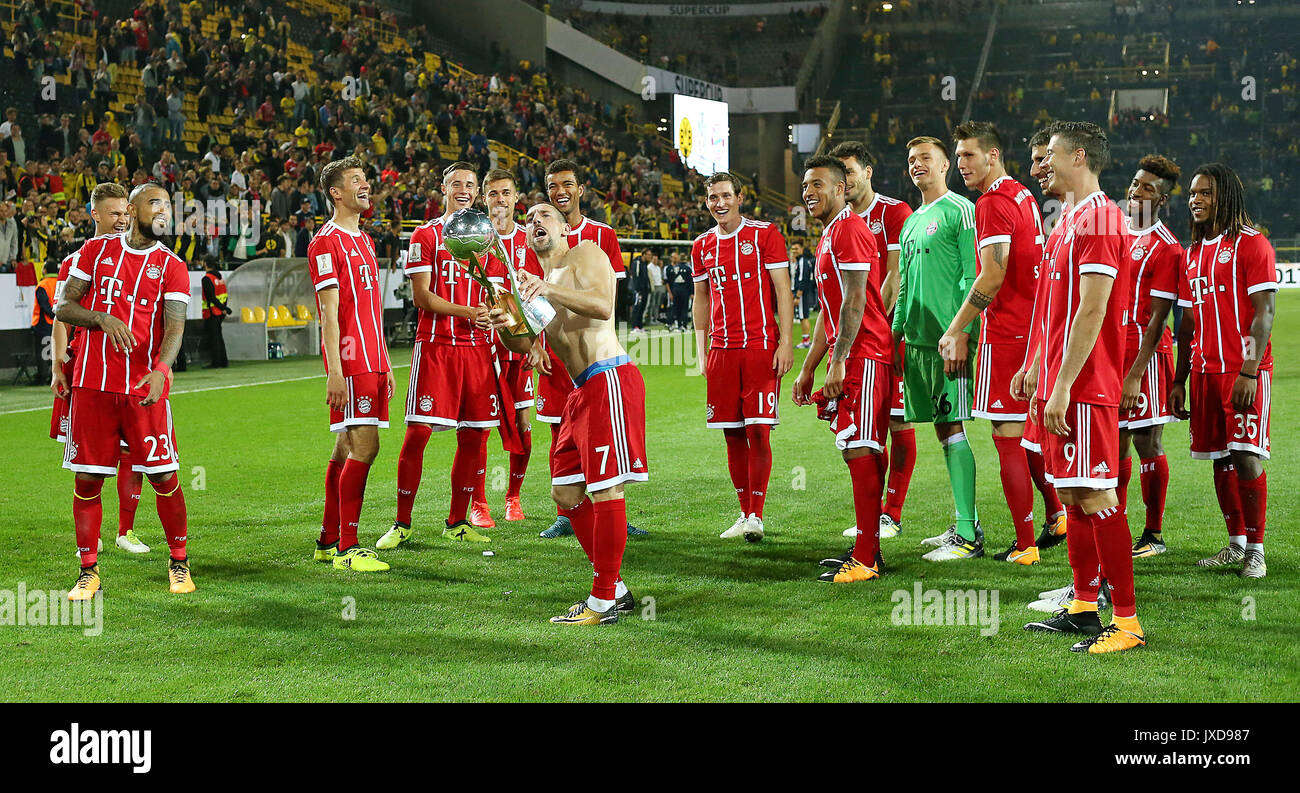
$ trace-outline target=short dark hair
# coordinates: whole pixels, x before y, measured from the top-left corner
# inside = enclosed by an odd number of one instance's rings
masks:
[[[545,171],[545,176],[548,176],[568,171],[573,172],[577,181],[582,182],[584,178],[581,166],[575,161],[571,159],[563,158],[550,162]]]
[[[948,147],[946,143],[940,139],[933,136],[916,136],[907,142],[906,147],[909,151],[913,147],[926,144],[930,144],[934,145],[940,149],[945,159],[949,159],[950,155]]]
[[[857,141],[843,141],[832,148],[829,155],[841,160],[851,158],[855,159],[861,167],[874,167],[875,161],[864,143]]]
[[[804,164],[804,171],[819,168],[826,168],[832,171],[837,182],[847,183],[847,174],[843,164],[840,159],[834,156],[822,154],[809,157]]]
[[[977,140],[982,150],[986,153],[996,148],[1001,155],[1005,150],[1003,137],[995,125],[991,122],[975,121],[969,121],[958,125],[953,131],[953,137],[954,143],[970,139]]]
[[[1035,147],[1046,146],[1050,142],[1052,122],[1036,130],[1031,136],[1028,141],[1028,145],[1031,149]]]
[[[360,159],[352,154],[328,163],[322,168],[319,179],[320,188],[328,198],[331,188],[341,185],[344,171],[352,169],[364,169],[364,165]]]
[[[1049,127],[1050,134],[1060,138],[1071,150],[1084,149],[1089,170],[1094,174],[1098,174],[1109,164],[1110,156],[1109,142],[1105,131],[1097,125],[1090,122],[1068,121],[1070,122],[1059,122]]]
[[[442,171],[442,178],[445,182],[453,172],[461,170],[467,170],[474,174],[477,180],[477,173],[473,165],[464,161],[455,161]]]
[[[493,181],[506,180],[510,180],[515,189],[518,190],[518,182],[513,172],[502,168],[495,168],[488,171],[483,180],[483,185]]]
[[[1161,155],[1150,154],[1143,157],[1139,162],[1138,168],[1154,175],[1164,182],[1163,193],[1170,193],[1177,184],[1181,174],[1181,170],[1177,164],[1170,159]]]
[[[734,173],[730,171],[718,171],[706,179],[704,183],[704,188],[706,193],[712,185],[724,182],[730,182],[734,193],[739,196],[744,192],[744,185],[738,176]]]

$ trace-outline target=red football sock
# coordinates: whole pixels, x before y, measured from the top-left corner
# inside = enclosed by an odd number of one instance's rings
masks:
[[[1248,543],[1263,543],[1265,532],[1267,497],[1267,485],[1266,474],[1262,472],[1255,480],[1237,479],[1244,525]]]
[[[749,451],[748,436],[743,428],[725,428],[723,432],[727,447],[727,457],[729,473],[740,505],[740,509],[745,515],[749,515],[749,472],[748,455]]]
[[[1131,479],[1132,459],[1129,455],[1120,460],[1119,467],[1117,490],[1117,496],[1120,509],[1126,513],[1127,511],[1127,499],[1128,489]]]
[[[157,513],[169,547],[172,559],[183,560],[187,558],[186,546],[187,536],[187,515],[186,506],[178,475],[174,473],[164,482],[150,481],[155,492]]]
[[[1227,528],[1230,537],[1244,536],[1246,532],[1239,493],[1239,482],[1233,464],[1220,465],[1216,463],[1213,469],[1215,491]]]
[[[594,562],[592,542],[593,542],[595,514],[593,508],[593,502],[588,498],[584,497],[583,501],[573,508],[568,509],[560,508],[558,512],[569,519],[575,535],[588,558]]]
[[[627,524],[625,500],[620,498],[593,503],[594,527],[591,553],[594,569],[594,575],[591,595],[601,600],[611,600],[615,598],[616,584],[620,579],[620,569],[627,541]]]
[[[1064,507],[1053,485],[1047,481],[1046,476],[1044,459],[1041,453],[1026,449],[1026,459],[1032,479],[1044,502],[1045,518],[1049,519],[1065,511]]]
[[[102,479],[84,480],[78,477],[74,481],[74,493],[73,512],[76,540],[81,553],[82,565],[87,567],[96,564],[102,517],[102,507],[101,494],[103,483]]]
[[[771,427],[767,425],[749,425],[745,430],[749,450],[747,472],[749,500],[747,513],[762,518],[766,493],[772,466],[772,452],[770,444],[770,435]]]
[[[1169,469],[1166,456],[1162,454],[1156,457],[1141,459],[1140,478],[1143,501],[1146,506],[1145,532],[1161,533],[1169,478]]]
[[[123,536],[133,528],[142,488],[143,474],[132,470],[133,462],[129,453],[123,449],[119,462],[116,486],[119,504],[119,528],[118,535]]]
[[[888,459],[889,470],[884,513],[896,522],[901,522],[901,513],[906,497],[914,467],[917,452],[914,427],[890,432],[890,447]]]
[[[399,456],[397,470],[397,506],[396,521],[411,526],[413,505],[421,481],[425,450],[433,429],[429,425],[421,423],[412,423],[407,428]]]
[[[345,464],[332,459],[327,464],[327,470],[325,482],[325,499],[321,532],[317,543],[323,545],[330,545],[338,542],[340,531],[340,510],[339,482]]]
[[[482,433],[482,439],[481,448],[479,452],[480,468],[478,472],[472,499],[473,503],[484,504],[487,502],[486,495],[486,474],[487,446],[490,435],[490,431]]]
[[[1022,551],[1036,544],[1033,513],[1034,497],[1031,477],[1025,451],[1019,436],[1011,437],[994,436],[993,439],[999,458],[1001,480],[1005,497],[1015,527],[1017,548]]]
[[[1075,598],[1082,601],[1096,603],[1100,583],[1100,564],[1094,535],[1093,520],[1077,505],[1067,505],[1065,509],[1068,528],[1067,537],[1067,551],[1074,582]]]
[[[1126,514],[1118,506],[1105,509],[1086,518],[1090,525],[1102,574],[1109,586],[1112,605],[1116,617],[1135,617],[1134,579],[1131,540]],[[1070,522],[1069,534],[1074,533],[1074,523]]]
[[[881,496],[884,484],[876,454],[868,454],[847,461],[852,484],[854,508],[858,531],[852,555],[860,563],[874,568],[879,545],[879,527]]]
[[[509,478],[507,498],[519,497],[529,462],[532,448],[531,439],[531,432],[526,432],[522,434],[523,453],[510,453],[509,458]]]
[[[467,513],[480,471],[483,467],[481,454],[487,430],[479,428],[462,428],[457,431],[457,446],[451,470],[451,483],[452,489],[447,524],[451,525],[466,519]]]
[[[557,439],[560,429],[558,424],[548,424],[550,431],[550,442],[548,454],[548,469],[553,477],[555,473],[555,462],[554,462]],[[557,504],[556,514],[560,517],[563,513]]]
[[[340,501],[340,534],[337,552],[341,554],[358,544],[358,527],[370,465],[371,464],[349,457],[344,464],[339,483]]]

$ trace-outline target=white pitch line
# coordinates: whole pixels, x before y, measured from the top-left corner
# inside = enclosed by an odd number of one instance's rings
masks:
[[[186,394],[268,385],[324,378],[326,375],[322,373],[318,375],[242,383],[172,391],[171,396]],[[52,408],[49,404],[30,408],[0,411],[0,415],[6,415],[40,411],[47,411]],[[393,367],[393,369],[409,368],[409,364],[401,364]]]

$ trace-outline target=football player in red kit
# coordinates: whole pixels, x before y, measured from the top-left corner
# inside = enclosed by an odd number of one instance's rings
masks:
[[[1157,154],[1143,157],[1127,191],[1128,233],[1127,262],[1132,272],[1132,295],[1128,309],[1130,321],[1126,336],[1125,373],[1120,410],[1120,461],[1118,495],[1121,508],[1126,509],[1132,463],[1129,453],[1130,443],[1139,453],[1141,493],[1146,510],[1144,531],[1132,548],[1134,558],[1150,557],[1166,551],[1161,527],[1170,472],[1162,444],[1163,425],[1175,419],[1167,404],[1173,373],[1171,335],[1166,323],[1176,295],[1185,252],[1173,233],[1157,217],[1176,185],[1181,171],[1174,162]]]
[[[493,356],[494,335],[485,305],[488,296],[484,287],[450,255],[444,243],[444,223],[458,210],[472,208],[478,196],[477,174],[469,163],[455,162],[443,171],[443,191],[447,199],[445,214],[416,228],[409,241],[406,273],[411,278],[413,301],[420,310],[406,406],[406,433],[399,458],[397,512],[394,525],[377,543],[378,549],[394,548],[412,536],[412,510],[422,476],[425,449],[433,431],[455,430],[457,445],[451,468],[451,497],[443,538],[488,543],[467,518],[474,488],[485,469],[484,453],[489,432],[507,412],[497,388]],[[484,262],[493,281],[500,281],[499,262],[489,256]]]
[[[728,466],[740,507],[740,515],[733,525],[719,535],[723,538],[743,537],[753,543],[764,538],[763,509],[772,462],[770,432],[779,422],[778,404],[781,378],[792,366],[793,295],[790,286],[789,261],[784,238],[775,225],[742,216],[744,193],[736,176],[723,170],[705,180],[706,204],[718,225],[695,238],[691,252],[695,290],[693,314],[700,360],[705,362],[706,386],[706,427],[722,428],[727,447]]]
[[[967,188],[980,192],[975,208],[979,273],[967,297],[938,344],[945,359],[964,353],[959,341],[960,331],[980,316],[980,343],[977,352],[973,417],[990,419],[1004,494],[1014,526],[1015,538],[1008,550],[996,554],[994,559],[1022,565],[1036,565],[1040,559],[1035,537],[1033,484],[1025,448],[1021,444],[1028,415],[1028,403],[1012,394],[1011,377],[1024,363],[1038,280],[1036,274],[1042,260],[1043,236],[1039,207],[1028,189],[1007,175],[1004,160],[1005,142],[995,126],[986,122],[966,122],[953,131],[958,167]]]
[[[190,288],[186,264],[160,241],[170,230],[171,204],[166,190],[151,182],[136,187],[128,197],[131,231],[93,238],[84,244],[69,272],[56,312],[59,321],[82,328],[70,381],[70,414],[63,466],[75,472],[73,512],[82,569],[68,599],[87,600],[102,588],[97,558],[102,518],[101,492],[104,478],[117,472],[123,442],[134,453],[132,468],[148,477],[157,495],[157,509],[170,551],[168,575],[171,593],[192,593],[195,588],[188,564],[186,507],[178,476],[179,463],[169,401],[172,364],[181,347]]]
[[[337,437],[327,470],[322,528],[314,556],[316,561],[331,562],[334,568],[363,572],[381,572],[390,569],[373,551],[359,545],[358,528],[368,474],[379,449],[379,429],[388,426],[388,406],[395,386],[383,329],[383,309],[378,266],[371,238],[358,227],[361,214],[371,207],[370,190],[362,161],[351,156],[329,163],[320,171],[319,186],[333,204],[333,218],[322,226],[308,245],[308,266],[315,290],[321,325],[321,346],[326,371],[330,429]]]
[[[1194,242],[1187,252],[1178,300],[1183,309],[1174,382],[1170,392],[1170,407],[1178,418],[1190,418],[1190,447],[1193,458],[1213,460],[1216,493],[1228,526],[1230,542],[1218,553],[1197,563],[1209,567],[1242,562],[1242,577],[1263,578],[1267,573],[1263,546],[1268,488],[1262,462],[1270,457],[1271,392],[1273,363],[1270,340],[1276,297],[1275,251],[1247,214],[1241,180],[1228,166],[1213,162],[1196,168],[1188,191]],[[1185,408],[1189,373],[1191,406]]]
[[[821,308],[811,347],[793,386],[793,401],[800,406],[817,404],[819,417],[828,420],[837,446],[849,470],[858,533],[853,547],[838,567],[818,576],[822,582],[847,583],[879,579],[879,519],[885,472],[884,448],[894,394],[893,339],[880,296],[884,273],[875,239],[865,221],[848,206],[845,198],[847,177],[840,159],[818,154],[805,163],[802,196],[810,214],[825,225],[816,249],[816,277]],[[830,357],[822,389],[812,393],[815,371],[830,351]]]
[[[1136,613],[1131,548],[1126,518],[1116,496],[1119,441],[1119,414],[1125,335],[1125,310],[1130,292],[1123,213],[1099,188],[1099,174],[1110,158],[1106,132],[1088,122],[1063,122],[1053,125],[1045,166],[1053,193],[1077,197],[1060,221],[1062,237],[1043,276],[1048,279],[1044,313],[1034,318],[1042,322],[1041,337],[1032,365],[1041,371],[1031,411],[1040,414],[1044,431],[1043,448],[1049,472],[1068,512],[1068,555],[1074,579],[1074,601],[1050,619],[1026,624],[1025,629],[1085,636],[1070,649],[1095,654],[1127,650],[1146,644]],[[1098,592],[1103,575],[1111,591],[1113,623],[1103,628],[1098,617]]]

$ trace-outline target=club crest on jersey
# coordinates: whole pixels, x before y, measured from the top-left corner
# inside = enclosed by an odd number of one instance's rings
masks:
[[[713,404],[707,404],[706,409],[706,420],[712,420],[715,414],[715,409]]]
[[[419,400],[419,407],[422,412],[428,412],[432,410],[433,405],[433,401],[431,397],[427,395],[422,395]]]
[[[934,235],[938,229],[938,225],[937,220],[929,224],[926,229],[927,235]]]
[[[1220,264],[1225,264],[1232,260],[1232,252],[1227,249],[1223,249],[1218,254],[1217,259]]]
[[[543,411],[545,403],[545,399],[539,395],[536,399],[536,409],[539,414]]]
[[[152,280],[155,280],[161,277],[161,269],[155,265],[151,265],[146,270],[146,277]]]
[[[370,412],[372,404],[370,398],[364,396],[357,399],[357,407],[359,412],[364,414]]]
[[[332,273],[332,254],[328,253],[323,253],[316,256],[316,264],[319,275],[327,275]]]
[[[79,450],[78,445],[73,441],[69,439],[67,442],[67,458],[71,460],[76,458]]]
[[[882,232],[884,228],[883,224],[881,220],[877,219],[877,220],[872,221],[869,227],[874,234],[878,234]]]
[[[742,254],[747,256],[752,254],[754,250],[753,246],[750,242],[746,241],[740,245],[740,251]]]
[[[1131,258],[1135,261],[1140,261],[1146,254],[1146,247],[1141,245],[1135,245],[1131,252]]]

